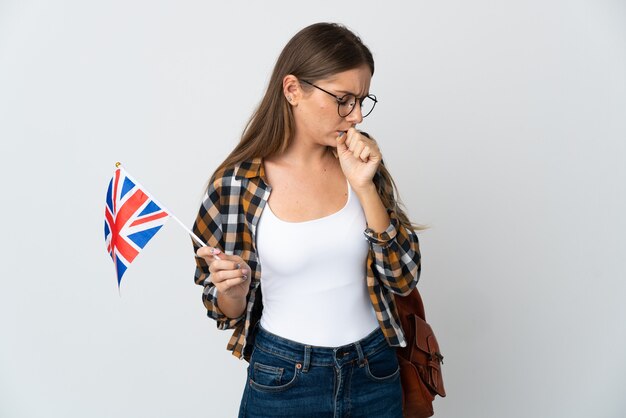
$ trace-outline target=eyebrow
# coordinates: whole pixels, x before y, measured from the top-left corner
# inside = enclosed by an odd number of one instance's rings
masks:
[[[370,93],[368,92],[362,96],[357,95],[357,94],[350,91],[342,90],[336,90],[336,92],[342,94],[346,95],[349,94],[354,96],[358,98],[363,98],[369,95]]]

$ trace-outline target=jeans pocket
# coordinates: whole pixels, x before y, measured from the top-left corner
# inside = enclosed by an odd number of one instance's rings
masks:
[[[261,385],[271,386],[280,385],[281,379],[285,368],[279,367],[270,366],[257,362],[253,366],[253,381]]]
[[[258,391],[265,392],[280,392],[288,389],[296,384],[300,373],[301,367],[300,363],[280,357],[257,347],[254,351],[250,361],[250,387]]]
[[[398,360],[396,354],[396,350],[388,346],[387,346],[382,349],[367,357],[365,368],[366,375],[372,380],[378,382],[384,382],[389,381],[398,377],[400,372]]]

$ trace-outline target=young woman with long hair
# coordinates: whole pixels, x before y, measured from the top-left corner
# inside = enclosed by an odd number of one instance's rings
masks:
[[[409,293],[417,283],[420,272],[420,255],[416,229],[399,205],[394,182],[382,162],[382,154],[375,139],[355,128],[373,110],[378,100],[369,90],[375,64],[371,53],[358,36],[340,24],[320,23],[303,28],[287,43],[277,61],[265,95],[244,130],[241,141],[212,175],[193,230],[208,243],[208,247],[195,247],[197,267],[194,281],[204,287],[203,300],[209,316],[217,321],[218,328],[234,330],[227,348],[236,356],[249,361],[247,381],[240,405],[240,417],[402,417],[402,393],[395,347],[406,345],[393,297]]]

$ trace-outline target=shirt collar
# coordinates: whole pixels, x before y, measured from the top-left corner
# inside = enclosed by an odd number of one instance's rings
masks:
[[[237,179],[246,178],[251,179],[249,178],[259,177],[264,178],[264,170],[263,161],[261,157],[257,157],[250,160],[244,161],[240,163],[236,171],[235,176]]]

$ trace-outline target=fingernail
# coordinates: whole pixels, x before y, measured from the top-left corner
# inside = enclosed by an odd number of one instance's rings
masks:
[[[242,277],[242,281],[246,281],[248,279],[247,275],[243,275]]]
[[[248,270],[244,268],[244,269],[241,270],[241,271],[243,275],[247,275],[248,271]]]
[[[238,262],[236,265],[236,269],[240,269],[241,267],[241,266]]]

